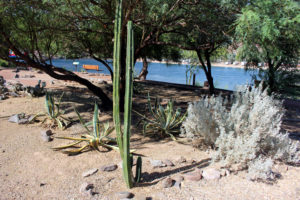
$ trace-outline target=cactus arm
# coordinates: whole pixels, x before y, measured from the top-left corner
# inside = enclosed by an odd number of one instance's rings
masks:
[[[138,183],[140,182],[142,170],[142,159],[139,155],[137,159],[136,171],[135,182]]]
[[[114,44],[113,61],[113,65],[114,71],[113,76],[113,118],[116,131],[117,138],[117,142],[120,149],[120,153],[123,160],[123,155],[122,148],[123,144],[121,135],[120,114],[120,99],[119,95],[120,87],[120,64],[121,44],[121,40],[120,36],[121,32],[122,14],[122,0],[116,0],[116,12],[115,16],[114,33]]]
[[[129,188],[133,187],[132,186],[132,175],[130,159],[130,135],[131,135],[130,131],[131,121],[132,99],[133,88],[132,79],[133,61],[134,51],[133,38],[132,21],[129,21],[127,27],[127,43],[126,64],[126,78],[125,95],[124,116],[124,124],[123,145],[123,172],[126,183]]]

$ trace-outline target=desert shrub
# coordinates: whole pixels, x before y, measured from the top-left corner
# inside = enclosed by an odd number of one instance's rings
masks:
[[[142,120],[144,123],[143,127],[143,131],[144,135],[155,136],[153,137],[162,138],[166,138],[164,137],[169,136],[174,140],[176,140],[176,136],[180,134],[180,129],[182,122],[185,120],[187,112],[183,113],[181,112],[181,108],[177,108],[176,111],[174,107],[174,102],[171,100],[169,100],[166,106],[162,106],[157,98],[155,100],[154,106],[152,106],[149,94],[148,95],[148,106],[149,112],[152,116],[150,118],[143,115],[135,111],[135,113],[142,117]]]
[[[218,126],[218,120],[222,119],[225,120],[227,114],[225,105],[227,102],[226,100],[225,102],[221,96],[213,97],[203,97],[197,102],[190,103],[187,111],[188,115],[185,121],[183,122],[181,130],[182,135],[184,135],[189,138],[199,138],[203,139],[203,145],[213,147],[215,142],[218,137],[220,133]]]
[[[244,169],[248,169],[249,175],[253,179],[270,179],[274,178],[271,172],[271,162],[278,160],[286,162],[298,162],[299,156],[297,149],[297,143],[292,143],[287,133],[281,133],[281,124],[284,111],[282,107],[282,102],[276,100],[267,94],[266,90],[262,91],[262,84],[259,87],[250,89],[246,86],[240,87],[234,95],[231,108],[227,110],[224,104],[224,100],[220,97],[203,98],[198,102],[189,105],[187,120],[183,124],[184,134],[191,137],[199,136],[204,137],[204,141],[208,141],[212,144],[216,150],[213,155],[213,161],[218,161],[222,162],[224,166],[230,166],[236,164],[240,164]]]

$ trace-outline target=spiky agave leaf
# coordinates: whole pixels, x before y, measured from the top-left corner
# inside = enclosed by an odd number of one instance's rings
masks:
[[[90,132],[90,131],[88,127],[91,123],[92,122],[84,123],[84,122],[80,114],[76,109],[75,107],[74,110],[78,117],[80,122],[87,131]]]
[[[68,148],[73,147],[78,144],[82,143],[84,141],[77,141],[77,142],[62,146],[57,147],[53,147],[50,149],[59,150]]]
[[[96,102],[94,108],[93,123],[93,131],[94,137],[99,138],[100,136],[99,124],[98,111],[98,106]]]

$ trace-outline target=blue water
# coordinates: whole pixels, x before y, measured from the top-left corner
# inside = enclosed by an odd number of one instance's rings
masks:
[[[235,90],[236,85],[248,84],[252,84],[252,75],[257,74],[257,70],[251,71],[246,71],[240,68],[222,67],[212,67],[212,73],[214,80],[215,87],[220,89]],[[170,64],[169,65],[161,63],[149,63],[148,71],[147,80],[163,81],[164,82],[177,83],[186,84],[186,65]],[[63,67],[71,71],[75,71],[75,67],[73,64],[74,61],[78,61],[79,65],[77,69],[78,71],[82,71],[82,64],[88,64],[99,65],[101,70],[99,73],[109,74],[109,71],[101,63],[91,59],[68,60],[64,59],[53,59],[53,65],[59,67]],[[196,74],[196,82],[202,85],[206,79],[204,72],[201,68]],[[138,75],[142,68],[142,62],[137,62],[135,66],[135,71]],[[89,70],[89,72],[96,73],[98,72],[93,70]],[[109,63],[111,67],[113,63]]]

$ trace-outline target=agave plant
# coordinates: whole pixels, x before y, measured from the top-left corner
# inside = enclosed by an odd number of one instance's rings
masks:
[[[79,138],[67,137],[55,137],[59,139],[73,140],[73,143],[66,145],[52,148],[52,149],[57,150],[64,150],[61,152],[71,155],[77,154],[82,152],[87,149],[93,149],[99,151],[100,151],[98,147],[98,146],[102,146],[109,149],[113,149],[118,151],[119,149],[118,147],[111,145],[108,143],[115,142],[117,141],[109,136],[114,129],[114,127],[110,127],[108,122],[104,124],[100,124],[98,115],[99,113],[98,109],[98,105],[95,103],[93,119],[92,122],[85,123],[77,110],[75,109],[76,114],[77,114],[80,121],[80,122],[87,131],[89,133],[83,135]],[[87,143],[84,145],[79,147],[78,144],[82,143],[83,142]],[[89,125],[92,124],[93,126],[93,130],[90,130]],[[66,150],[64,149],[69,149],[67,148],[73,148],[73,150]]]
[[[42,123],[44,123],[48,121],[50,121],[50,127],[57,126],[61,129],[65,129],[71,122],[71,120],[65,117],[63,117],[64,111],[61,111],[60,108],[60,104],[64,93],[62,93],[62,94],[58,100],[58,103],[56,103],[54,98],[50,93],[46,93],[45,99],[45,103],[46,113],[39,113],[34,116],[31,120],[30,122],[32,122],[39,117],[43,116],[47,116],[47,117],[43,119]]]
[[[173,101],[169,100],[166,107],[163,107],[159,102],[157,98],[155,99],[154,108],[151,104],[151,102],[149,94],[148,95],[148,105],[149,111],[153,119],[148,118],[141,114],[136,112],[139,115],[143,117],[142,121],[144,121],[144,125],[143,130],[144,134],[155,135],[159,134],[157,135],[161,138],[165,137],[166,136],[170,136],[174,141],[177,138],[173,135],[178,135],[180,132],[180,127],[182,123],[185,119],[187,115],[187,112],[183,114],[182,115],[181,110],[182,109],[178,108],[174,111],[174,105]]]

